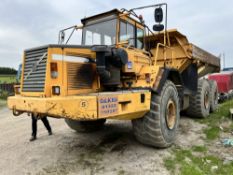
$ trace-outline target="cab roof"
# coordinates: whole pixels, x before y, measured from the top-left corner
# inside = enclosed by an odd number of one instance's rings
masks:
[[[81,19],[82,24],[85,25],[86,22],[90,20],[93,20],[108,16],[113,15],[119,16],[120,14],[124,14],[124,12],[118,9],[115,9],[105,12],[92,16],[83,18],[84,19]],[[127,15],[128,18],[138,23],[141,23],[135,19],[131,17],[129,16],[131,15]]]
[[[81,20],[82,24],[85,24],[86,21],[92,20],[103,17],[104,16],[108,16],[113,14],[114,16],[114,14],[117,15],[122,14],[122,12],[121,11],[117,9],[113,9],[113,10],[102,13],[88,17],[86,17],[82,19]]]

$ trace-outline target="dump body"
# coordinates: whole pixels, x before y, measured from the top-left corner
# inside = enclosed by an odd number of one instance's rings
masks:
[[[164,47],[163,45],[157,46],[159,45],[154,43],[163,43],[164,37],[164,33],[162,32],[158,34],[154,35],[156,36],[151,35],[146,39],[149,40],[148,46],[149,45],[154,45],[154,48],[151,49],[152,53],[154,53],[156,62],[159,65],[164,65],[165,62],[168,67],[169,67],[177,69],[181,72],[186,69],[189,65],[193,63],[197,64],[198,72],[198,76],[201,77],[209,73],[219,72],[220,70],[220,58],[219,58],[208,52],[193,44],[188,41],[187,37],[175,29],[171,29],[166,32],[167,34],[168,46]]]
[[[208,52],[192,44],[191,43],[192,51],[192,58],[196,59],[199,66],[198,67],[198,71],[199,77],[205,76],[205,75],[210,73],[213,72],[219,72],[221,67],[220,58],[219,58]]]

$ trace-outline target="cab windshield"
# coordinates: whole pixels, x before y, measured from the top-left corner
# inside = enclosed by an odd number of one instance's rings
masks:
[[[83,29],[83,35],[82,44],[85,45],[112,45],[116,44],[116,33],[117,19],[113,19],[109,20],[96,23],[92,22],[86,24],[86,25]]]

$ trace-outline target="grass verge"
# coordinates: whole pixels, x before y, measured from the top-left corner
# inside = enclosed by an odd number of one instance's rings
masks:
[[[204,131],[207,140],[214,140],[218,138],[220,134],[220,129],[221,123],[225,122],[230,124],[226,127],[221,129],[226,132],[229,132],[229,130],[233,129],[233,124],[231,120],[230,119],[229,114],[230,116],[229,109],[232,108],[233,108],[233,100],[230,100],[220,105],[216,112],[213,113],[208,116],[207,118],[203,119],[198,119],[195,121],[202,123],[202,124],[206,124],[208,126]]]
[[[173,149],[173,155],[172,157],[168,157],[164,159],[164,164],[167,169],[172,173],[170,174],[189,175],[233,175],[233,162],[224,165],[223,160],[222,160],[215,156],[207,154],[207,148],[203,146],[195,146],[188,150],[186,149],[177,148]]]
[[[208,151],[208,148],[204,146],[194,146],[189,149],[184,149],[177,147],[172,150],[172,156],[168,157],[164,159],[164,164],[167,169],[173,174],[186,175],[233,175],[233,163],[232,161],[226,164],[223,160],[216,156],[211,155]],[[218,110],[210,115],[210,116],[204,119],[197,119],[196,121],[200,123],[204,124],[208,127],[203,131],[206,136],[206,141],[210,141],[219,138],[221,132],[230,132],[233,128],[233,123],[229,116],[230,116],[229,109],[233,107],[233,99],[220,105]],[[220,128],[221,125],[221,130]]]

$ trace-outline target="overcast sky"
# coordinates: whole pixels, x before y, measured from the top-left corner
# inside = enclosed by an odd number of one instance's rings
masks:
[[[193,1],[187,0],[169,0],[165,1],[145,0],[61,0],[1,0],[0,7],[0,66],[4,66],[17,68],[22,60],[22,54],[24,49],[49,44],[53,44],[57,43],[58,30],[76,24],[81,24],[80,19],[89,16],[116,8],[125,8],[129,9],[135,7],[153,4],[159,2],[168,2],[168,24],[169,28],[176,28],[188,37],[189,41],[218,56],[220,53],[225,52],[226,56],[226,66],[233,66],[233,51],[232,47],[233,37],[233,1],[221,0],[197,0]],[[139,14],[143,14],[146,21],[149,25],[153,26],[153,10],[138,11]]]

